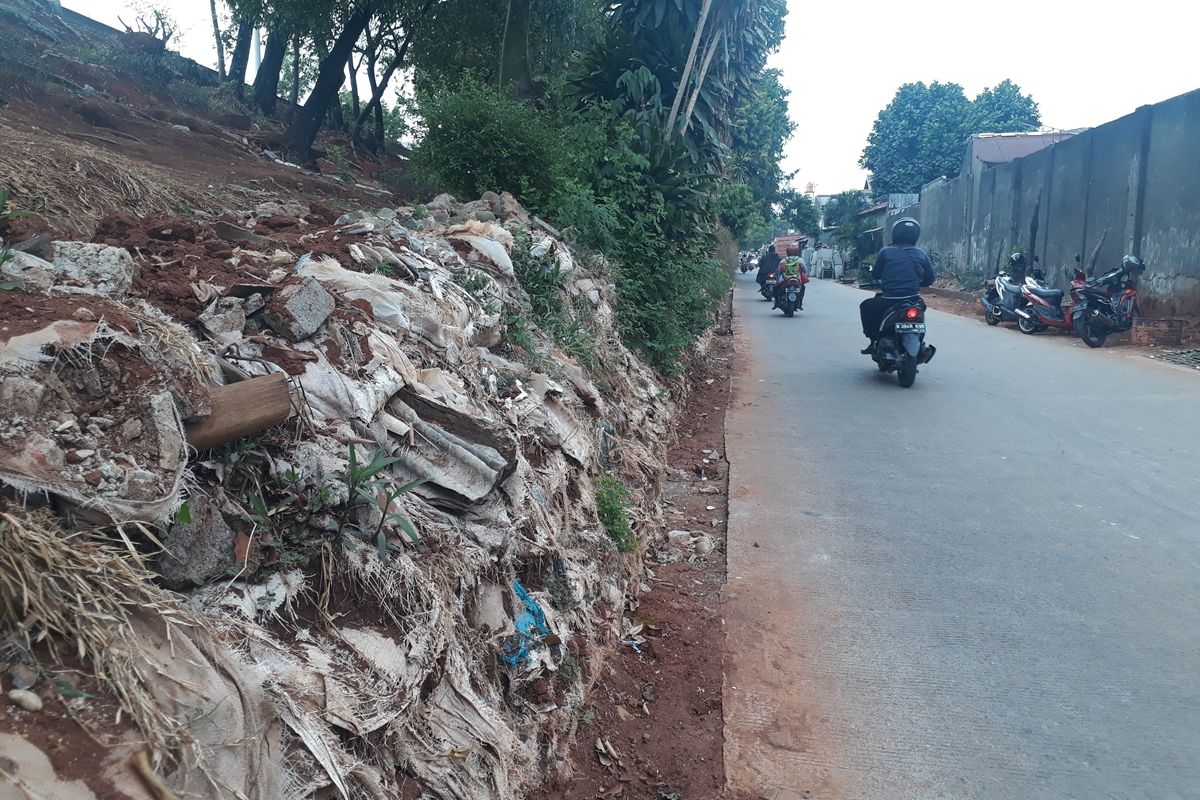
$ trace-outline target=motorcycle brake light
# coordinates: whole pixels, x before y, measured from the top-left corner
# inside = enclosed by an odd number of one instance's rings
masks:
[[[905,313],[905,317],[910,320],[914,320],[920,318],[920,312],[918,308],[914,307],[909,307]]]

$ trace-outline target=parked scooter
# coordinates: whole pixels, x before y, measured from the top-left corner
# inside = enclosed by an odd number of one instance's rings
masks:
[[[980,301],[985,311],[985,319],[988,325],[994,326],[1003,321],[1016,322],[1022,318],[1018,311],[1028,303],[1022,296],[1022,285],[1025,281],[1024,266],[1024,255],[1015,252],[1010,258],[1010,271],[999,271],[989,283],[983,296]]]
[[[879,336],[870,350],[870,355],[880,371],[886,373],[897,372],[900,386],[906,388],[913,386],[918,370],[918,365],[928,363],[936,352],[936,347],[925,344],[926,324],[924,315],[925,304],[919,297],[901,302],[891,309],[881,324]]]
[[[1062,307],[1065,292],[1046,286],[1044,275],[1040,270],[1034,270],[1021,289],[1025,305],[1017,310],[1018,316],[1018,327],[1023,333],[1030,334],[1038,333],[1049,328],[1064,330],[1073,330],[1072,306]],[[1078,302],[1077,292],[1085,285],[1086,275],[1082,269],[1077,267],[1074,272],[1070,291],[1073,301]]]
[[[1145,270],[1145,265],[1141,258],[1128,254],[1122,260],[1121,265],[1098,278],[1089,278],[1078,291],[1078,299],[1071,311],[1074,329],[1087,345],[1094,348],[1102,347],[1110,333],[1129,331],[1135,318],[1141,316],[1137,303],[1137,292],[1135,281]]]

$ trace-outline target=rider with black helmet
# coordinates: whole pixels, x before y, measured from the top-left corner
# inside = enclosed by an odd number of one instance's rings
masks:
[[[889,310],[898,302],[920,296],[920,288],[932,285],[935,279],[934,269],[928,255],[920,248],[916,246],[921,230],[919,223],[914,219],[906,217],[896,221],[891,228],[892,244],[879,250],[872,272],[873,277],[880,287],[880,293],[860,303],[860,313],[864,335],[872,342],[862,353],[870,353],[884,318]]]

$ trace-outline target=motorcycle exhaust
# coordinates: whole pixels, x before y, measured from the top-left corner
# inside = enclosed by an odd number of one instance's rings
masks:
[[[1119,323],[1111,317],[1102,313],[1096,312],[1090,318],[1090,323],[1094,326],[1110,332],[1116,330],[1120,327]]]

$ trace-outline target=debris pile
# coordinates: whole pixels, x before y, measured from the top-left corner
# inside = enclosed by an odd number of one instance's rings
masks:
[[[605,643],[622,634],[625,595],[641,556],[622,552],[597,519],[592,481],[603,474],[619,478],[640,501],[627,511],[638,541],[659,532],[658,496],[672,407],[656,377],[617,338],[603,261],[584,261],[508,194],[463,204],[445,195],[424,206],[347,213],[274,205],[206,220],[112,214],[100,223],[93,243],[54,242],[40,258],[21,252],[1,266],[0,309],[0,531],[30,575],[129,558],[131,569],[106,571],[103,597],[126,668],[96,676],[120,701],[122,724],[111,720],[106,761],[85,778],[96,796],[143,797],[146,780],[191,797],[400,797],[403,782],[444,798],[515,798],[559,763]],[[83,647],[80,628],[61,612],[17,617],[0,648],[1,668],[55,670],[43,636],[99,666],[104,660]],[[577,359],[536,326],[516,273],[529,258],[554,265],[563,318],[588,333],[589,359]],[[54,759],[19,733],[5,733],[6,751],[29,755],[0,777],[22,786]],[[46,677],[11,698],[9,713],[36,728],[39,703],[72,702]],[[27,607],[12,572],[0,578],[0,606]],[[156,709],[134,708],[129,698],[149,698]]]

